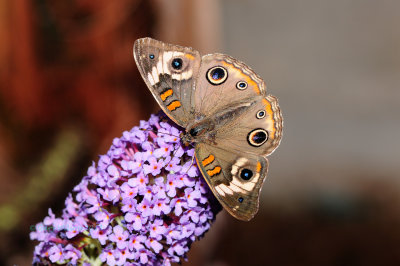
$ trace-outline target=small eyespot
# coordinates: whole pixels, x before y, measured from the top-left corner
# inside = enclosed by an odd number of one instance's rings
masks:
[[[253,172],[249,169],[245,168],[241,170],[240,172],[240,176],[243,180],[247,180],[246,181],[251,179],[253,175]]]
[[[155,57],[155,55],[153,54],[149,54],[149,58],[152,59],[156,58]]]
[[[206,76],[208,81],[213,85],[219,85],[225,82],[228,76],[228,73],[225,68],[224,68],[220,66],[216,66],[208,70]]]
[[[236,85],[237,89],[241,90],[245,90],[246,89],[248,85],[247,82],[243,81],[239,81]]]
[[[183,64],[183,60],[180,58],[174,58],[171,63],[172,67],[176,70],[180,70],[182,68]]]
[[[266,115],[266,114],[265,110],[259,110],[256,115],[257,119],[261,119],[265,117]]]
[[[239,197],[238,200],[239,203],[242,203],[244,199],[241,197]]]
[[[265,130],[260,128],[252,130],[248,135],[247,138],[248,143],[252,146],[257,147],[258,147],[264,144],[268,139],[268,132]]]

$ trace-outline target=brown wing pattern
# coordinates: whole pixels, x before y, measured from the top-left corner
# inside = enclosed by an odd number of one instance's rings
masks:
[[[196,87],[195,96],[195,108],[197,113],[205,117],[212,116],[223,108],[231,107],[243,102],[250,101],[255,97],[265,95],[266,89],[264,81],[251,69],[243,63],[229,56],[222,54],[210,54],[202,57],[202,62]],[[246,86],[241,89],[240,85]],[[223,76],[222,80],[217,78]]]
[[[217,147],[231,150],[238,152],[244,151],[261,156],[266,156],[270,154],[279,146],[282,136],[283,120],[277,99],[274,96],[270,95],[266,97],[262,97],[258,100],[249,108],[244,112],[221,128],[219,128],[215,136],[215,144]]]
[[[201,59],[199,52],[191,48],[168,44],[149,38],[143,38],[137,40],[134,45],[134,57],[137,65],[142,76],[154,97],[165,113],[174,121],[181,126],[185,127],[193,118],[192,114],[193,110],[192,95],[200,67]]]
[[[241,152],[234,152],[205,144],[198,144],[196,147],[196,157],[197,163],[206,181],[219,201],[228,212],[233,216],[238,219],[246,221],[251,220],[258,211],[259,203],[259,197],[262,186],[267,174],[268,166],[268,162],[266,158]]]

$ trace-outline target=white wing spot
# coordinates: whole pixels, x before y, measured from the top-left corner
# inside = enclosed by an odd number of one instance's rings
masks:
[[[233,195],[233,191],[229,189],[226,185],[222,184],[219,185],[215,187],[219,187],[222,191],[226,193],[226,194]]]
[[[225,192],[223,191],[222,190],[219,186],[216,186],[215,189],[218,193],[219,194],[222,196],[225,196]]]
[[[172,78],[174,79],[181,80],[186,80],[191,78],[193,73],[192,69],[189,69],[188,71],[177,74],[172,74]]]
[[[150,83],[152,86],[156,84],[155,83],[153,77],[151,73],[148,73],[148,79]]]

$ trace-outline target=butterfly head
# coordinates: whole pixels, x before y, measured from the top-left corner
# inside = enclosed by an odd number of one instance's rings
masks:
[[[205,142],[203,141],[213,142],[213,136],[212,132],[215,127],[215,126],[211,121],[207,120],[202,120],[199,122],[194,124],[187,127],[186,131],[181,137],[182,142],[187,146],[187,145],[198,142]]]

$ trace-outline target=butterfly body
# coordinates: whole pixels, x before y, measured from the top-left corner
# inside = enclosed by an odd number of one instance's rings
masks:
[[[181,137],[183,144],[194,144],[196,161],[200,171],[216,197],[227,211],[235,217],[241,220],[249,220],[253,218],[258,209],[260,191],[267,174],[268,164],[266,157],[276,149],[280,142],[282,134],[282,118],[277,99],[273,96],[267,95],[264,81],[245,64],[229,56],[222,54],[211,54],[202,56],[195,50],[191,48],[168,44],[148,38],[136,40],[134,47],[134,56],[140,72],[154,97],[162,109],[172,120],[185,129],[185,133]]]
[[[196,120],[194,123],[188,124],[186,132],[182,137],[182,141],[185,143],[201,143],[216,144],[216,140],[215,138],[218,132],[222,128],[227,124],[232,122],[235,118],[235,117],[239,116],[248,110],[256,101],[249,101],[251,102],[240,103],[236,103],[231,107],[226,107],[221,110],[217,111],[213,116]]]

